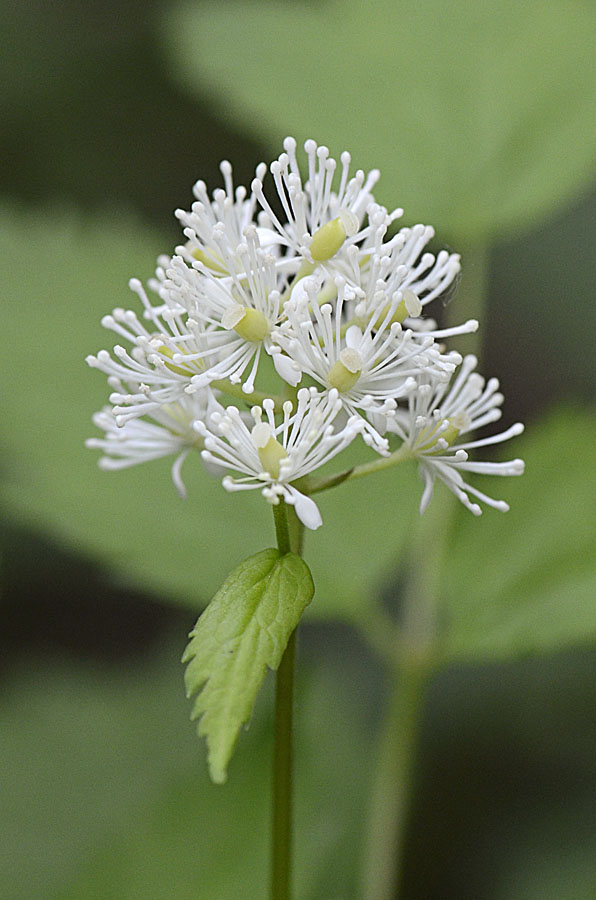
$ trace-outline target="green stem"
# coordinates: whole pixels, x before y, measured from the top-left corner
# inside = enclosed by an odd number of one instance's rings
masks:
[[[305,482],[304,491],[309,494],[317,493],[348,481],[354,480],[399,464],[412,456],[409,446],[402,444],[402,446],[388,456],[379,458],[367,463],[359,465],[338,474],[327,477],[310,478]]]
[[[401,623],[395,639],[392,670],[393,686],[380,745],[372,797],[363,876],[362,900],[396,900],[403,866],[405,838],[415,773],[414,764],[418,733],[424,705],[425,690],[434,672],[441,663],[442,647],[437,624],[441,571],[446,537],[449,533],[453,509],[452,496],[435,498],[414,536],[409,556],[409,574],[404,591]]]
[[[371,814],[367,839],[367,848],[362,896],[364,900],[390,900],[398,896],[395,892],[401,872],[405,834],[411,799],[415,751],[425,691],[432,669],[422,661],[405,655],[400,664],[394,691],[390,701],[378,754],[376,773],[371,800]]]
[[[293,694],[295,659],[295,642],[296,630],[291,636],[277,671],[275,706],[273,784],[271,900],[291,900],[292,841],[292,770]]]
[[[293,631],[276,673],[275,715],[274,726],[272,838],[272,855],[270,900],[291,900],[292,842],[293,833],[292,820],[292,788],[293,752],[292,748],[294,680],[296,631]],[[278,547],[280,554],[291,552],[301,553],[302,528],[294,512],[282,501],[273,508]]]
[[[241,384],[234,384],[226,379],[213,381],[210,386],[227,394],[237,399],[250,406],[255,405],[262,405],[264,399],[273,399],[276,411],[280,411],[284,401],[284,397],[269,393],[265,393],[260,391],[254,391],[250,393],[243,392]]]
[[[273,511],[276,534],[277,542],[280,555],[284,555],[290,552],[291,548],[290,541],[290,535],[287,510],[287,506],[282,499],[280,502],[273,506]]]

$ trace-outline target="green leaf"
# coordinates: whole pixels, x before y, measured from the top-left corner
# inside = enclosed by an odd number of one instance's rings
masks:
[[[267,549],[242,562],[228,577],[198,621],[182,660],[187,666],[185,680],[188,698],[200,691],[194,703],[192,718],[199,719],[198,734],[207,738],[209,767],[212,780],[217,784],[226,781],[228,764],[242,725],[248,721],[268,667],[277,669],[289,639],[314,594],[314,586],[308,566],[298,555],[289,553],[280,557],[277,549]]]
[[[596,87],[596,9],[592,3],[569,0],[530,0],[522,4],[504,0],[465,0],[447,5],[441,0],[381,0],[372,4],[362,0],[308,4],[236,1],[223,4],[182,3],[176,16],[169,9],[164,22],[173,67],[184,83],[201,95],[209,93],[222,104],[223,113],[259,137],[270,140],[271,152],[278,153],[280,140],[288,131],[301,140],[311,137],[330,146],[334,154],[349,148],[358,167],[380,167],[383,177],[378,195],[383,204],[404,206],[407,216],[437,225],[446,238],[473,244],[532,222],[593,180],[596,155],[596,117],[593,110]]]
[[[445,610],[447,618],[447,654],[450,659],[480,660],[504,658],[555,651],[574,644],[593,642],[596,638],[596,534],[593,521],[596,508],[596,418],[576,410],[566,410],[530,427],[526,440],[518,442],[514,453],[526,459],[526,473],[506,492],[512,506],[505,515],[489,512],[478,521],[464,515],[459,516],[447,560],[445,576]],[[493,496],[502,496],[504,479],[485,479],[481,488]]]

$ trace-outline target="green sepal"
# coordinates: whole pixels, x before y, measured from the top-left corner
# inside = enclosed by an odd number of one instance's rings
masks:
[[[268,667],[277,669],[289,639],[314,594],[314,585],[309,568],[300,557],[292,553],[280,556],[277,549],[266,549],[248,558],[233,570],[198,620],[182,659],[187,665],[185,679],[187,698],[197,694],[191,717],[199,720],[197,732],[207,740],[209,773],[214,783],[225,783],[227,768],[242,725],[248,721]]]

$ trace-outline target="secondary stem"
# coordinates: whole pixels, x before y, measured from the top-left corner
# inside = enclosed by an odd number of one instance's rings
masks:
[[[398,899],[404,857],[403,853],[412,789],[417,734],[422,715],[426,685],[441,661],[441,643],[438,629],[441,595],[441,576],[447,540],[452,529],[455,499],[451,495],[435,498],[418,529],[411,549],[402,624],[395,642],[392,691],[381,741],[372,799],[364,867],[363,900],[394,900]],[[464,275],[457,299],[447,310],[448,324],[455,324],[468,318],[481,318],[487,292],[489,255],[487,247],[478,246],[463,254]],[[461,350],[478,354],[480,343],[478,334],[460,336]],[[392,455],[385,464],[401,461]],[[324,489],[328,485],[322,484],[315,489]]]
[[[294,679],[296,631],[293,631],[276,673],[275,715],[274,728],[272,837],[271,900],[291,900],[292,842],[292,789],[293,751],[292,747]],[[279,553],[301,552],[302,530],[295,516],[282,500],[278,505],[273,507]],[[288,523],[288,512],[293,520]]]
[[[394,643],[391,694],[378,753],[375,781],[373,788],[363,878],[362,900],[392,900],[396,897],[403,864],[405,837],[411,799],[416,745],[427,685],[440,660],[440,642],[437,629],[437,602],[439,593],[443,541],[449,530],[452,506],[448,497],[438,504],[437,499],[421,523],[414,538],[409,560],[409,575],[404,591],[402,621]]]
[[[425,689],[432,669],[423,661],[405,657],[400,666],[398,678],[386,717],[385,727],[381,740],[371,801],[372,812],[369,824],[368,843],[364,873],[363,900],[389,900],[394,897],[401,870],[404,843],[412,790],[414,756]]]
[[[354,480],[396,465],[410,458],[412,454],[408,446],[403,445],[388,456],[379,458],[344,471],[335,475],[323,477],[311,477],[306,480],[305,491],[309,495],[317,493],[348,481]]]

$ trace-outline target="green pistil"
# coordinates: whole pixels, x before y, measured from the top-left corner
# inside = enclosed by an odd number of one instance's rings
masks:
[[[215,259],[207,254],[201,248],[196,248],[192,253],[193,258],[202,263],[208,268],[219,274],[228,274],[227,271],[220,263],[224,263],[222,259],[218,257]]]
[[[164,365],[171,371],[176,374],[184,376],[191,376],[196,374],[197,370],[185,365],[181,366],[169,362],[165,362]],[[173,359],[174,353],[172,350],[164,345],[159,347],[159,351],[163,356],[167,356],[169,359]]]
[[[286,450],[282,445],[274,436],[266,423],[258,423],[252,430],[251,435],[264,471],[268,473],[273,479],[278,479],[280,471],[280,462],[288,457]]]
[[[222,323],[223,327],[229,330],[234,330],[240,337],[250,342],[258,342],[264,340],[270,333],[271,327],[268,321],[260,311],[250,307],[243,307],[239,305],[228,310],[222,318]]]
[[[385,327],[389,328],[392,324],[397,323],[401,325],[406,318],[420,316],[422,309],[422,305],[418,297],[413,291],[405,290],[403,293],[403,297],[395,309],[393,314],[390,319],[386,322],[385,321],[391,310],[391,304],[387,304],[380,312],[374,324],[375,329],[379,328],[385,323]]]
[[[332,366],[329,371],[328,378],[328,382],[330,386],[337,389],[340,393],[344,393],[352,389],[355,385],[360,377],[362,369],[362,360],[360,355],[357,351],[350,348],[346,348],[340,352],[339,358]]]
[[[464,424],[457,421],[457,416],[453,419],[444,419],[432,427],[423,430],[416,442],[416,446],[426,453],[440,453],[452,445],[458,438]],[[446,421],[447,426],[439,431]],[[445,443],[438,446],[439,441]]]

